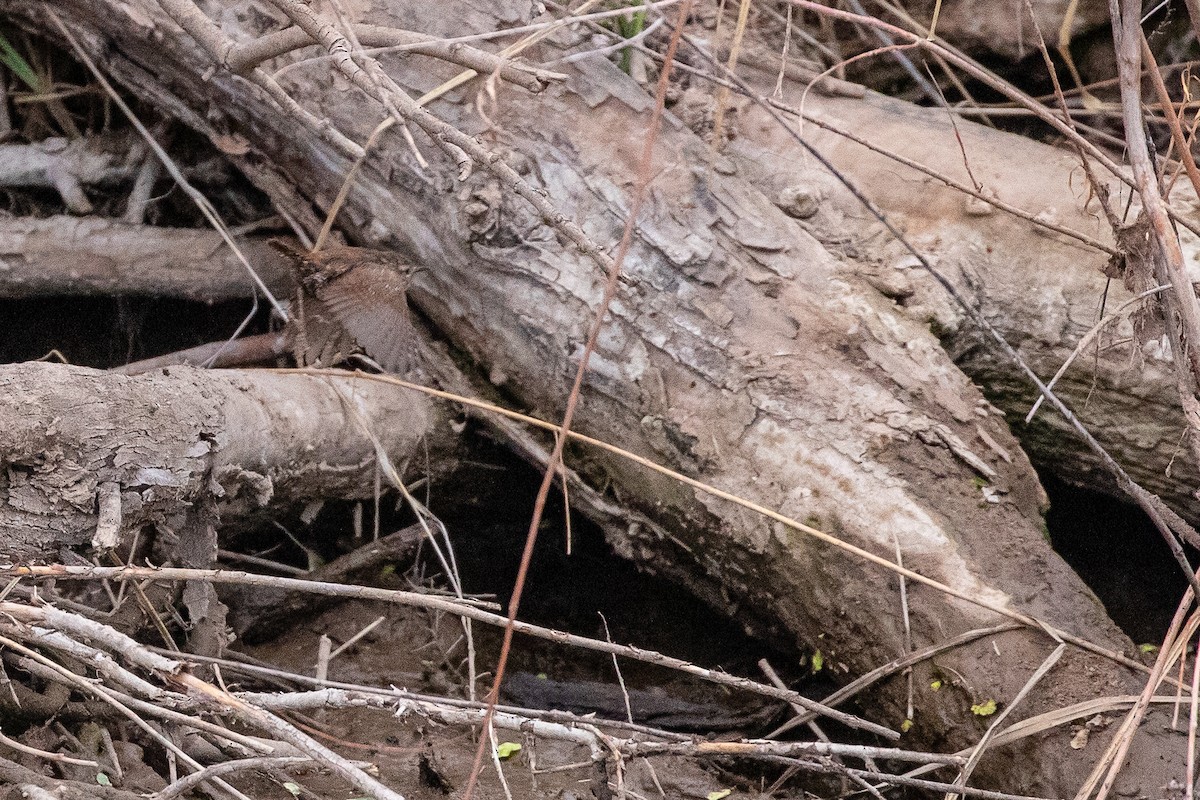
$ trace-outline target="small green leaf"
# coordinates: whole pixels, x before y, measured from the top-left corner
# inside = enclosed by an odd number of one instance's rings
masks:
[[[300,796],[302,790],[301,789],[300,785],[294,782],[288,781],[283,784],[283,787],[291,794],[296,797]]]
[[[997,703],[993,700],[990,699],[982,703],[972,705],[971,708],[972,713],[979,716],[989,716],[995,713],[997,709]]]
[[[41,81],[30,65],[12,46],[4,36],[0,33],[0,63],[6,67],[33,91],[41,92]]]
[[[514,742],[501,742],[497,747],[497,754],[500,759],[504,760],[508,759],[513,755],[522,749],[522,744]]]
[[[937,691],[941,689],[944,685],[942,679],[935,679],[930,683],[930,687],[932,691]]]
[[[1139,651],[1140,652],[1145,654],[1157,652],[1158,646],[1154,644],[1148,643],[1144,643],[1137,646]]]
[[[906,733],[912,729],[914,725],[914,721],[910,718],[903,721],[900,727],[900,733]]]
[[[818,673],[824,668],[824,657],[820,649],[813,651],[812,658],[812,669],[813,673]]]
[[[728,789],[721,790],[710,792],[706,795],[706,800],[722,800],[727,797],[732,793],[732,790]]]
[[[104,773],[103,772],[96,774],[96,780],[97,784],[107,787],[111,787],[112,785],[110,778]]]

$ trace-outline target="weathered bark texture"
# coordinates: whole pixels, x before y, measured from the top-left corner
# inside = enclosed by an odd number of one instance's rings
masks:
[[[990,207],[939,182],[809,123],[803,132],[901,225],[911,239],[1008,340],[1043,379],[1049,381],[1091,327],[1132,298],[1119,280],[1110,282],[1101,272],[1110,258],[1105,252]],[[1036,397],[1036,391],[973,325],[935,282],[877,225],[863,218],[862,206],[830,177],[796,160],[772,159],[769,170],[762,167],[764,156],[795,145],[759,111],[745,107],[743,125],[754,132],[729,153],[762,191],[774,197],[797,189],[825,198],[805,226],[822,240],[854,254],[855,267],[883,292],[898,298],[897,311],[918,324],[933,324],[956,362],[1008,416],[1034,462],[1079,485],[1115,492],[1111,476],[1057,413],[1045,405],[1028,427],[1022,421]],[[1029,213],[1113,247],[1113,238],[1074,154],[957,119],[954,128],[943,114],[922,110],[875,95],[854,103],[810,94],[805,109],[884,148],[970,185],[962,154],[985,191]],[[1072,366],[1055,388],[1109,452],[1134,478],[1194,522],[1200,519],[1200,503],[1195,494],[1200,480],[1190,447],[1181,438],[1186,430],[1168,344],[1156,341],[1141,349],[1128,315],[1099,340],[1107,347],[1097,356],[1094,346]],[[1171,205],[1188,219],[1195,217],[1196,197],[1183,179],[1175,182]],[[1188,230],[1179,228],[1194,280],[1200,280],[1200,243]],[[1110,175],[1100,173],[1119,209],[1126,207],[1130,189]]]
[[[0,529],[5,531],[4,558],[43,558],[87,544],[98,532],[124,540],[143,526],[166,523],[175,530],[197,504],[216,501],[215,511],[261,508],[272,502],[296,504],[317,497],[368,497],[374,482],[375,449],[347,404],[351,402],[398,463],[414,453],[434,418],[422,396],[409,391],[352,380],[266,373],[215,372],[181,367],[135,377],[40,363],[0,367]]]
[[[42,295],[131,294],[180,297],[193,300],[214,301],[251,296],[254,285],[246,270],[214,230],[171,229],[128,224],[98,217],[81,218],[60,216],[45,219],[0,218],[0,298],[23,298]],[[293,283],[282,258],[260,238],[241,238],[238,245],[268,287],[284,296]]]
[[[834,533],[888,558],[900,547],[907,565],[977,597],[1029,612],[1113,648],[1129,647],[1087,590],[1042,540],[1038,510],[1044,499],[1035,475],[1003,421],[949,359],[925,324],[907,318],[740,175],[732,160],[706,164],[708,146],[672,120],[656,143],[654,182],[626,268],[630,279],[611,311],[585,390],[578,426],[585,431]],[[416,139],[432,166],[422,170],[394,130],[362,169],[340,221],[360,244],[401,249],[431,270],[416,277],[412,302],[515,402],[551,418],[561,413],[603,277],[522,202],[506,194],[480,165],[465,183],[425,139]],[[611,536],[613,546],[648,568],[689,582],[751,626],[820,644],[835,674],[861,672],[893,658],[905,647],[898,584],[894,576],[731,505],[611,457],[575,450],[568,460],[600,487],[657,523]],[[537,96],[502,88],[488,127],[475,112],[473,85],[432,105],[438,116],[486,139],[600,242],[612,246],[619,236],[651,105],[643,90],[608,62],[589,62],[564,85]],[[149,1],[73,2],[57,6],[105,69],[144,98],[208,135],[234,132],[320,206],[332,199],[350,165],[327,145],[308,135],[257,90],[221,71]],[[1021,630],[963,648],[917,668],[917,737],[951,747],[972,743],[985,725],[968,710],[971,702],[1011,700],[1055,643],[1039,633]],[[1067,748],[1068,730],[997,750],[984,759],[986,774],[1009,790],[1057,796],[1074,791],[1105,737],[1097,735],[1086,753]],[[449,36],[517,22],[529,4],[450,2],[431,15],[426,4],[394,2],[372,6],[363,21]],[[1138,686],[1126,669],[1072,649],[1016,712],[1016,716]],[[361,143],[384,115],[317,65],[285,73],[286,86],[310,110]],[[916,647],[997,621],[994,614],[922,587],[909,588]],[[413,91],[428,90],[453,74],[442,64],[384,58],[390,74]],[[219,17],[227,34],[241,41],[274,26],[275,11],[241,4]],[[875,695],[870,712],[898,728],[903,718],[903,681],[896,680]],[[5,11],[34,28],[45,18],[41,3],[14,0]],[[994,471],[999,503],[987,502],[977,481],[979,464]],[[926,688],[935,673],[957,688],[935,694]],[[775,158],[798,160],[789,147]]]

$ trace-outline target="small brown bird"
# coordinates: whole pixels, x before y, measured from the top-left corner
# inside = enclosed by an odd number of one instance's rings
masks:
[[[287,256],[298,278],[300,288],[291,323],[292,347],[298,364],[314,366],[331,366],[356,352],[354,344],[387,372],[405,374],[417,360],[418,338],[411,322],[406,295],[411,276],[416,270],[390,252],[356,247],[333,247],[312,253],[301,250],[283,239],[271,239],[272,246]]]

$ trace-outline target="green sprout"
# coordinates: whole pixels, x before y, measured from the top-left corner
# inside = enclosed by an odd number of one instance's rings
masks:
[[[0,33],[0,63],[14,74],[34,92],[41,92],[42,81],[25,58],[21,56],[6,38]]]

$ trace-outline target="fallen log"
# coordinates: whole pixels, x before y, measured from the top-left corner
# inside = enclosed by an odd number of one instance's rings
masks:
[[[211,302],[251,296],[254,284],[246,270],[216,231],[132,225],[106,218],[57,216],[43,219],[0,217],[0,298],[21,298],[52,295],[153,295]],[[251,265],[271,290],[285,297],[292,284],[287,266],[263,238],[244,238],[238,242]]]
[[[362,385],[350,379],[173,367],[135,377],[42,363],[0,366],[0,525],[5,530],[4,559],[44,559],[94,543],[107,548],[129,541],[143,526],[164,525],[178,530],[198,505],[233,515],[273,504],[285,506],[325,497],[362,498],[371,496],[377,451],[364,429],[364,421],[398,464],[414,453],[437,419],[421,396],[394,387]]]
[[[1112,322],[1092,346],[1085,349],[1055,387],[1110,454],[1140,483],[1194,523],[1200,519],[1199,474],[1193,450],[1180,440],[1186,427],[1168,345],[1136,331],[1134,313],[1143,307],[1121,283],[1104,275],[1115,244],[1074,153],[961,120],[951,121],[875,94],[857,102],[810,94],[804,107],[813,117],[803,125],[806,136],[892,217],[1046,382],[1055,375],[1090,329],[1107,317]],[[764,155],[786,152],[796,145],[749,103],[740,110],[754,135],[737,142],[728,154],[763,193],[778,198],[787,191],[821,198],[805,226],[821,239],[855,253],[853,273],[896,303],[896,312],[934,329],[953,359],[1006,415],[1034,463],[1075,484],[1116,494],[1115,482],[1098,457],[1081,442],[1064,419],[1046,406],[1027,425],[1024,421],[1038,395],[948,297],[878,225],[861,223],[858,202],[829,176],[790,158],[763,170]],[[974,197],[820,125],[827,124],[963,185],[977,180],[986,199]],[[1182,179],[1175,182],[1169,201],[1186,218],[1198,206],[1193,192]],[[1115,176],[1099,175],[1114,199],[1128,197],[1128,189]],[[1181,242],[1190,261],[1200,257],[1198,239],[1184,229]],[[1024,218],[990,203],[989,199],[1024,212]],[[796,108],[797,93],[784,99]]]
[[[927,327],[898,313],[889,299],[847,277],[836,258],[722,159],[707,167],[708,146],[680,125],[668,125],[655,146],[656,175],[629,260],[626,288],[615,303],[584,389],[581,430],[835,536],[883,560],[902,552],[905,565],[951,589],[954,597],[926,584],[908,592],[915,647],[997,622],[997,612],[1029,614],[1118,651],[1129,646],[1082,583],[1043,542],[1038,512],[1044,500],[1034,472],[998,415],[949,359]],[[478,162],[471,173],[416,136],[429,167],[420,167],[402,136],[387,134],[363,164],[339,220],[356,243],[398,249],[430,270],[415,277],[412,303],[510,399],[550,419],[560,413],[602,285],[593,262],[567,245],[566,225],[515,197],[511,176],[496,177]],[[829,542],[817,543],[796,526],[608,454],[572,451],[569,464],[658,527],[608,530],[613,547],[647,568],[682,582],[753,629],[802,645],[818,642],[834,675],[861,674],[907,648],[898,578]],[[298,113],[227,73],[149,1],[126,3],[63,2],[57,10],[108,72],[171,115],[213,137],[235,130],[304,195],[325,206],[341,186],[355,142],[364,142],[385,113],[365,114],[362,98],[330,80],[290,85],[320,127],[297,126]],[[453,94],[432,105],[438,115],[466,132],[485,130],[525,180],[609,246],[618,239],[650,103],[642,88],[604,60],[579,63],[568,84],[534,97],[502,89],[485,123],[475,112],[474,91]],[[986,725],[971,706],[1011,702],[1056,643],[1037,627],[987,637],[917,666],[914,740],[956,747],[973,743]],[[1068,748],[1069,730],[991,750],[976,774],[1008,790],[1062,796],[1078,787],[1093,755]],[[1071,648],[1015,711],[1018,718],[1097,694],[1136,691],[1133,673],[1115,661]],[[425,8],[398,2],[371,10],[364,21],[451,36],[519,19],[525,4],[449,2],[435,18]],[[903,681],[884,684],[867,703],[874,717],[899,728],[905,719]],[[388,75],[414,91],[454,76],[447,67],[388,63]],[[16,0],[5,11],[26,27],[42,25],[42,5]],[[223,33],[249,40],[258,33],[226,18]],[[1180,736],[1161,742],[1148,763],[1182,745]],[[1166,782],[1162,766],[1143,780]]]

